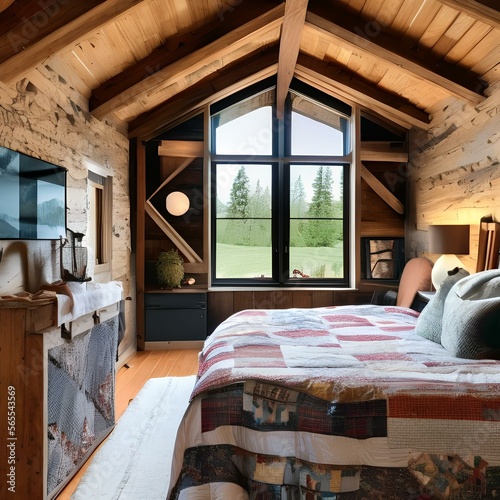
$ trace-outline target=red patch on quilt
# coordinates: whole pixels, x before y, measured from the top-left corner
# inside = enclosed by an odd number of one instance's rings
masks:
[[[357,355],[353,356],[360,361],[375,361],[396,360],[402,360],[411,361],[412,359],[411,357],[404,354],[398,353],[373,353],[375,354]]]
[[[400,313],[415,317],[418,317],[420,314],[420,312],[412,310],[412,309],[400,307],[384,307],[384,311],[391,313]]]
[[[330,323],[332,323],[336,328],[340,327],[353,326],[370,326],[373,324],[369,320],[363,317],[351,315],[344,315],[338,314],[340,315],[333,315],[323,316],[324,319]]]
[[[355,341],[353,342],[362,341],[379,341],[396,340],[400,340],[400,338],[395,336],[383,335],[338,335],[337,333],[336,338],[340,341]]]
[[[328,336],[329,332],[325,330],[312,330],[302,329],[300,330],[287,330],[274,332],[275,335],[284,337],[295,338],[307,337]]]
[[[400,325],[396,326],[379,326],[380,330],[389,332],[394,331],[398,332],[399,331],[403,331],[414,330],[415,326],[413,325],[408,325],[406,326]]]
[[[283,358],[281,350],[279,346],[259,345],[253,345],[249,346],[236,347],[234,353],[235,363],[235,367],[253,367],[270,366],[284,368],[286,364]]]

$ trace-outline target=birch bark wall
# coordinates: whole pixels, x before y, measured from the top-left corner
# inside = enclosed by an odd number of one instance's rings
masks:
[[[50,84],[35,69],[29,78],[19,82],[16,89],[0,84],[0,145],[67,168],[67,228],[87,235],[88,218],[87,203],[87,162],[102,167],[113,174],[113,222],[111,279],[123,282],[125,296],[134,296],[135,282],[131,275],[130,259],[131,251],[130,211],[128,167],[129,141],[113,124],[97,120],[89,114],[87,100],[49,69],[44,67]],[[4,249],[3,259],[0,263],[0,294],[9,294],[25,290],[33,293],[39,290],[41,284],[53,282],[61,278],[59,263],[59,241],[17,241],[2,240],[0,244]],[[119,350],[135,349],[135,304],[127,301],[126,314],[127,334]]]
[[[420,255],[428,250],[427,228],[429,224],[471,224],[471,236],[470,263],[474,265],[477,255],[477,239],[478,225],[481,217],[491,215],[496,222],[500,220],[500,83],[488,90],[488,98],[478,105],[473,107],[457,100],[450,100],[444,103],[432,114],[431,128],[427,131],[412,130],[410,137],[410,159],[408,171],[407,195],[409,214],[406,234],[408,243],[407,258]]]

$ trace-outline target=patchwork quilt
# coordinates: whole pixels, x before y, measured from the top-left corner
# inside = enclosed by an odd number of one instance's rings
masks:
[[[414,331],[419,313],[407,308],[367,305],[312,309],[246,310],[227,318],[206,341],[200,357],[198,379],[191,396],[191,401],[178,432],[171,473],[169,499],[321,499],[419,499],[442,498],[467,499],[500,497],[500,361],[454,358],[440,345],[416,335]]]

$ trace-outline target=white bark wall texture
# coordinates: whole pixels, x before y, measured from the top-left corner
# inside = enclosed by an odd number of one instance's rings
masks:
[[[38,70],[34,70],[31,77],[19,82],[16,89],[0,83],[0,145],[67,168],[67,228],[86,234],[88,223],[87,196],[87,166],[89,162],[111,172],[113,179],[113,225],[111,270],[106,278],[122,281],[126,298],[135,294],[135,284],[131,272],[131,241],[129,185],[128,167],[129,161],[129,140],[113,124],[97,120],[89,114],[86,100],[48,68],[43,68],[45,78],[39,78]],[[23,291],[36,292],[42,284],[60,280],[59,251],[59,241],[2,240],[3,258],[0,264],[0,294],[8,294]],[[127,333],[119,351],[135,346],[135,301],[126,301]],[[102,280],[98,275],[93,280]]]

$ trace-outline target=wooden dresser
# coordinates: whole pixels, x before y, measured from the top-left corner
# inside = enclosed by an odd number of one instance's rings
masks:
[[[2,419],[0,430],[0,445],[7,453],[1,453],[0,472],[0,498],[44,500],[54,498],[100,443],[114,427],[115,364],[118,338],[119,302],[75,319],[71,322],[71,329],[57,326],[57,306],[55,302],[47,305],[22,304],[0,308],[0,412]]]

